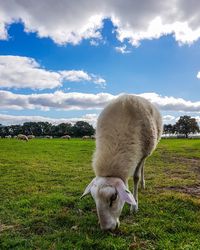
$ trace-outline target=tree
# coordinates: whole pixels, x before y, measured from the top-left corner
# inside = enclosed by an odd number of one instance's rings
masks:
[[[38,136],[42,136],[49,135],[51,134],[51,130],[52,124],[48,122],[27,122],[29,123],[24,123],[23,127],[24,129],[24,133],[27,134],[32,134]]]
[[[166,124],[168,125],[164,124],[163,129],[163,133],[166,134],[174,134],[175,132],[175,126],[171,124]]]
[[[56,135],[60,137],[61,136],[66,135],[70,135],[71,137],[72,133],[72,125],[69,123],[62,123],[58,125],[57,126]]]
[[[94,130],[93,126],[86,122],[82,121],[79,121],[75,123],[73,127],[73,133],[75,137],[81,137],[86,135],[90,136],[94,134],[95,130]]]
[[[197,122],[195,118],[190,118],[192,117],[188,116],[184,115],[186,116],[181,116],[177,122],[176,122],[175,126],[176,132],[181,133],[179,134],[184,134],[186,138],[188,138],[188,134],[193,133],[199,132],[199,127]]]

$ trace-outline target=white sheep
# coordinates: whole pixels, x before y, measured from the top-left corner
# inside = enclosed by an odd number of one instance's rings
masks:
[[[5,138],[10,139],[13,137],[10,135],[7,136],[5,136]]]
[[[83,197],[90,193],[94,199],[96,204],[98,216],[101,228],[105,230],[110,229],[112,230],[119,226],[119,217],[125,202],[131,204],[131,209],[137,211],[138,207],[138,183],[141,174],[141,183],[143,188],[145,188],[144,173],[144,166],[145,160],[152,152],[156,147],[162,133],[162,119],[158,110],[148,101],[141,97],[133,95],[121,95],[106,106],[98,118],[96,130],[96,149],[93,158],[93,168],[96,176],[86,188],[82,196]],[[133,176],[134,185],[133,194],[128,190],[128,180],[130,176]]]
[[[18,134],[17,139],[26,141],[27,143],[28,141],[28,137],[27,136],[22,134]]]
[[[65,139],[66,139],[70,140],[71,138],[71,136],[67,135],[65,135],[60,138]]]
[[[36,137],[33,135],[28,135],[28,137],[27,135],[28,139],[34,139]]]
[[[83,136],[82,139],[85,140],[90,139],[90,136]]]
[[[45,136],[44,137],[44,138],[49,139],[53,139],[53,136],[47,135]]]

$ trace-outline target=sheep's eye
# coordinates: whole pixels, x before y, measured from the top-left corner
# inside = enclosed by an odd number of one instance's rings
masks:
[[[110,199],[110,203],[109,205],[111,208],[113,203],[117,198],[117,193],[116,193],[112,195]]]

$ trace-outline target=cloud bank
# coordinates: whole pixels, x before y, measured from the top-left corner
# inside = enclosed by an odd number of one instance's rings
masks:
[[[106,83],[104,79],[94,74],[89,74],[81,70],[72,70],[54,71],[50,71],[43,68],[41,66],[38,62],[32,58],[28,57],[24,57],[8,55],[9,56],[0,56],[0,87],[9,88],[17,88],[46,89],[50,89],[62,86],[64,81],[73,82],[81,82],[83,81],[92,82],[99,85],[101,87],[105,87]]]
[[[54,118],[46,116],[30,116],[12,115],[4,114],[0,113],[0,118],[1,124],[6,125],[13,125],[22,124],[26,122],[48,122],[52,124],[69,123],[75,124],[77,121],[83,121],[87,122],[95,127],[96,127],[97,120],[98,118],[98,114],[94,113],[84,115],[79,117],[67,118]],[[175,124],[178,120],[181,117],[177,116],[165,115],[163,117],[163,124]],[[196,120],[200,125],[200,116],[191,116],[196,119]]]
[[[9,91],[0,90],[0,109],[11,109],[15,110],[30,109],[51,110],[49,109],[60,110],[88,110],[101,109],[110,101],[118,96],[107,93],[103,93],[93,94],[73,92],[67,93],[60,91],[56,91],[53,93],[31,94],[27,95],[23,94],[15,94]],[[162,111],[173,111],[180,112],[178,111],[189,112],[193,112],[200,113],[200,101],[196,102],[189,101],[179,98],[158,95],[157,93],[143,93],[138,95],[145,98],[151,102],[155,105]]]
[[[76,118],[53,118],[45,116],[19,116],[3,114],[0,113],[0,118],[1,124],[6,125],[11,125],[22,124],[26,122],[48,122],[52,124],[68,123],[72,123],[73,124],[78,121],[83,121],[87,122],[95,127],[98,115],[96,114],[87,114],[83,116]]]
[[[59,3],[52,0],[43,0],[36,3],[32,0],[7,0],[0,3],[0,39],[9,39],[8,28],[10,24],[17,22],[23,22],[26,32],[36,32],[39,37],[48,37],[58,44],[78,44],[84,39],[90,39],[94,42],[95,40],[102,39],[101,31],[104,24],[104,19],[110,19],[115,28],[117,39],[122,42],[126,40],[134,46],[138,46],[141,40],[148,39],[156,39],[164,35],[172,34],[177,42],[181,44],[190,44],[200,38],[200,2],[197,0],[170,0],[166,1],[148,0],[141,1],[139,0],[116,0],[104,0],[100,1],[96,0],[84,0],[72,1],[60,0]]]

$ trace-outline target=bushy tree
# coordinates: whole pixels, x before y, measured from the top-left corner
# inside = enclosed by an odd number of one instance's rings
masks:
[[[81,137],[86,135],[90,136],[94,134],[95,130],[94,130],[93,126],[86,122],[82,121],[79,121],[75,123],[73,127],[73,133],[75,137]]]
[[[199,127],[197,122],[195,118],[191,118],[190,116],[184,115],[186,116],[181,116],[177,122],[176,122],[175,126],[176,132],[181,133],[179,134],[184,134],[187,139],[190,133],[194,133],[199,132]]]
[[[72,136],[73,134],[73,128],[71,124],[69,123],[62,123],[60,124],[56,125],[58,126],[53,126],[52,129],[52,134],[56,136],[60,137],[64,135],[68,135]]]
[[[168,125],[164,124],[163,129],[163,133],[168,134],[174,134],[175,132],[175,126],[171,124],[166,124]]]

